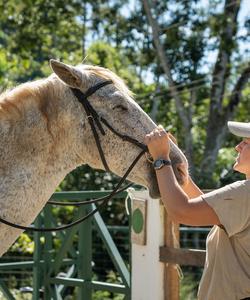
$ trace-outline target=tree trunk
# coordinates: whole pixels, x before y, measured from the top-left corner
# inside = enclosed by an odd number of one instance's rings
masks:
[[[249,78],[250,68],[249,64],[243,71],[233,89],[227,105],[224,104],[226,85],[231,73],[231,59],[233,51],[235,48],[235,41],[237,30],[237,17],[239,12],[241,1],[227,0],[225,2],[223,15],[220,20],[221,22],[221,32],[219,38],[219,49],[217,59],[214,67],[212,81],[210,96],[210,103],[205,145],[201,167],[194,176],[207,188],[216,186],[214,182],[212,182],[212,178],[219,150],[222,146],[226,138],[227,132],[227,121],[233,118],[236,109],[240,101],[241,93]],[[159,26],[152,13],[154,3],[149,0],[143,0],[144,8],[150,25],[152,29],[152,35],[157,54],[170,88],[171,94],[175,102],[175,106],[183,126],[186,154],[191,166],[193,166],[193,140],[191,132],[192,126],[193,108],[196,101],[196,94],[191,91],[190,96],[190,104],[188,109],[185,108],[181,98],[171,74],[170,64],[164,50],[164,48],[161,42]]]
[[[193,159],[192,155],[193,151],[193,140],[191,132],[192,124],[191,120],[193,119],[188,114],[184,106],[177,89],[171,73],[170,64],[166,55],[164,49],[160,40],[160,36],[159,32],[160,32],[158,24],[156,20],[152,14],[152,4],[150,0],[143,0],[144,8],[150,25],[152,29],[153,39],[159,59],[169,85],[170,92],[175,102],[176,109],[181,120],[183,125],[184,135],[185,152],[190,164],[191,169],[193,165]]]
[[[209,128],[213,134],[208,135],[206,141],[206,146],[207,156],[203,160],[201,171],[199,175],[203,182],[204,188],[213,188],[217,185],[211,180],[212,176],[219,150],[222,146],[228,132],[227,125],[227,121],[233,119],[235,112],[235,110],[240,102],[241,94],[250,77],[250,62],[247,67],[243,71],[241,75],[236,83],[234,88],[231,94],[229,103],[225,110],[224,115],[217,119],[216,123],[211,123]]]
[[[83,17],[82,30],[82,56],[84,60],[86,56],[86,31],[87,15],[87,9],[86,0],[84,0],[83,3],[83,12],[82,19]]]
[[[233,109],[229,114],[228,108],[223,106],[223,102],[226,82],[229,77],[231,69],[231,62],[230,62],[233,51],[235,47],[234,42],[237,30],[237,18],[241,2],[233,0],[226,0],[224,8],[224,13],[222,27],[222,32],[220,38],[220,45],[216,63],[214,68],[211,91],[210,102],[210,108],[206,133],[207,134],[204,153],[199,176],[206,188],[214,187],[215,183],[212,182],[212,176],[219,150],[224,143],[227,126],[226,124],[230,115],[232,116],[237,105],[233,105]]]

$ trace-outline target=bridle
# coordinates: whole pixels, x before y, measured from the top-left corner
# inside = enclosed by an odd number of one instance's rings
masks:
[[[84,93],[78,89],[70,88],[75,96],[82,105],[86,113],[90,126],[92,130],[99,153],[104,167],[106,171],[110,172],[104,153],[102,149],[100,139],[96,127],[96,125],[102,135],[105,136],[105,131],[103,128],[102,124],[106,126],[107,128],[124,141],[127,141],[137,146],[146,152],[148,148],[143,144],[131,137],[120,133],[110,125],[106,119],[101,116],[99,116],[95,109],[92,106],[88,100],[88,97],[95,93],[99,89],[105,86],[113,83],[110,79],[99,83],[90,88]]]
[[[101,202],[98,206],[86,215],[79,219],[71,223],[52,228],[38,228],[31,226],[24,226],[10,222],[0,217],[0,222],[12,227],[19,229],[24,230],[39,232],[48,232],[64,230],[68,228],[72,227],[81,223],[93,215],[98,211],[112,198],[119,193],[123,191],[133,184],[132,183],[121,189],[120,188],[132,170],[143,154],[147,152],[147,146],[131,137],[120,133],[110,125],[108,121],[97,113],[88,100],[88,98],[98,90],[105,86],[114,83],[110,80],[106,80],[108,81],[103,81],[91,87],[84,93],[78,89],[74,88],[70,88],[74,95],[82,105],[84,109],[94,137],[97,148],[105,170],[110,172],[101,144],[100,138],[97,129],[98,128],[100,132],[104,137],[105,131],[103,128],[103,124],[112,132],[123,140],[131,143],[142,149],[142,150],[137,156],[129,167],[112,192],[107,196],[93,200],[76,202],[62,202],[48,201],[47,204],[58,205],[71,205],[78,206]]]
[[[114,189],[108,196],[92,200],[87,201],[75,202],[62,202],[48,201],[47,204],[58,205],[65,205],[63,206],[72,205],[77,206],[86,205],[92,203],[103,202],[94,209],[86,215],[79,219],[69,224],[64,225],[52,228],[38,228],[31,226],[25,226],[13,223],[6,220],[0,217],[0,222],[12,227],[19,229],[24,230],[39,232],[48,232],[64,230],[79,224],[87,219],[98,211],[112,198],[119,193],[123,191],[133,184],[130,184],[123,188],[119,189],[143,154],[147,152],[147,146],[143,144],[131,137],[120,133],[110,125],[106,119],[99,115],[87,99],[98,90],[107,85],[114,83],[110,80],[109,80],[98,83],[90,88],[84,93],[78,89],[74,88],[70,88],[74,95],[83,106],[87,116],[88,121],[90,125],[97,147],[100,156],[103,164],[106,171],[110,171],[101,144],[99,136],[97,129],[98,128],[102,135],[105,136],[105,131],[103,128],[102,124],[106,126],[110,130],[124,141],[127,141],[137,146],[143,150],[137,155],[137,156],[127,170]]]

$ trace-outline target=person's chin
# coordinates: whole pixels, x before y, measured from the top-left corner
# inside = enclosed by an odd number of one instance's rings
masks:
[[[236,162],[233,167],[233,170],[243,174],[245,174],[245,169],[241,167],[239,163],[237,162]]]
[[[240,172],[239,163],[236,161],[233,166],[233,170],[236,171]]]

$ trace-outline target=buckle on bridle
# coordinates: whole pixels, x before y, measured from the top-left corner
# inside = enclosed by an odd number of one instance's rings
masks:
[[[152,157],[149,152],[145,152],[145,156],[148,161],[152,164],[154,161]]]

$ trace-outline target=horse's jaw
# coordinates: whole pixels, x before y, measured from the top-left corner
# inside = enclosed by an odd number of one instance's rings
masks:
[[[140,185],[144,187],[148,190],[150,197],[154,199],[159,199],[160,197],[160,192],[158,186],[156,175],[152,165],[147,162],[144,162],[146,163],[142,166],[139,166],[139,169],[143,171],[142,172],[135,174],[130,174],[132,175],[128,177],[128,179],[136,184]],[[143,168],[144,165],[144,170]]]
[[[147,186],[149,193],[150,197],[153,199],[159,199],[161,197],[159,189],[157,182],[154,184],[153,184],[148,187]]]

